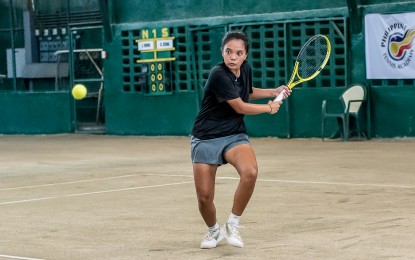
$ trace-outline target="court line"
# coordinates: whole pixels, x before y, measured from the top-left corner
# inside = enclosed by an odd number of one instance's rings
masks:
[[[137,176],[137,174],[129,174],[131,175],[126,175],[109,177],[99,178],[84,180],[75,181],[67,182],[53,183],[49,184],[45,184],[26,186],[17,187],[5,188],[0,188],[0,191],[6,191],[22,189],[34,188],[43,187],[53,186],[64,185],[72,184],[89,182],[93,181],[97,181],[113,179],[130,177]]]
[[[273,182],[288,183],[305,184],[328,185],[351,186],[365,186],[369,187],[386,188],[392,188],[411,189],[415,189],[415,186],[407,185],[387,184],[365,183],[367,184],[361,183],[352,183],[332,182],[310,181],[291,180],[271,179],[260,179],[260,178],[256,180],[262,182]],[[191,175],[180,175],[158,174],[144,174],[147,175],[151,176],[176,177],[188,177],[193,178],[193,176]],[[239,177],[215,177],[218,179],[239,180]]]
[[[28,260],[45,260],[43,259],[36,258],[22,257],[18,256],[4,255],[0,254],[0,257],[4,258],[13,259]]]
[[[60,196],[55,196],[39,198],[20,200],[4,202],[0,202],[0,206],[5,205],[16,204],[20,203],[31,202],[47,200],[65,198],[69,198],[73,197],[84,196],[100,194],[117,192],[144,189],[172,186],[185,184],[192,183],[194,182],[192,181],[188,181],[186,182],[180,182],[163,184],[147,186],[133,187],[129,188],[117,189],[106,190],[93,192],[79,193],[75,194],[71,194]]]
[[[410,189],[414,189],[415,187],[415,186],[405,185],[389,184],[363,183],[352,183],[332,182],[328,182],[308,181],[288,180],[282,180],[274,179],[276,180],[270,179],[260,179],[260,181],[267,182],[276,182],[289,183],[310,184],[332,185],[349,186],[363,186],[372,187],[395,188]],[[240,178],[235,178],[238,179]]]
[[[178,185],[193,183],[193,179],[192,181],[171,183],[156,185],[135,187],[119,189],[115,189],[92,192],[81,193],[65,195],[61,196],[55,196],[39,198],[22,200],[11,201],[5,202],[1,202],[0,205],[6,205],[30,202],[73,197],[93,195],[100,194],[116,192],[127,191],[142,189],[154,188]],[[273,182],[288,183],[305,184],[328,185],[355,186],[361,186],[383,188],[391,188],[414,189],[415,186],[406,185],[384,184],[369,183],[365,184],[359,183],[352,183],[330,182],[306,181],[292,180],[270,179],[257,179],[257,181],[264,182]],[[193,175],[181,175],[159,174],[144,174],[147,176],[179,177],[193,178]],[[53,184],[44,184],[48,186],[82,182],[98,180],[118,178],[123,176],[115,176],[117,177],[112,177],[79,181],[63,183]],[[217,177],[217,179],[230,180],[239,180],[239,177]],[[122,177],[133,176],[135,175],[125,175]]]

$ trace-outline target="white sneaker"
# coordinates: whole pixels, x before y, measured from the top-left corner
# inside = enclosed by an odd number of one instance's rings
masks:
[[[233,246],[242,248],[243,246],[243,242],[241,237],[239,234],[238,229],[238,225],[235,225],[231,223],[226,222],[223,227],[222,230],[222,232],[225,238],[227,239],[228,243],[229,244]]]
[[[222,233],[220,228],[216,229],[218,230],[212,231],[208,231],[208,232],[205,237],[202,241],[200,246],[202,250],[203,249],[208,249],[215,248],[224,237]]]

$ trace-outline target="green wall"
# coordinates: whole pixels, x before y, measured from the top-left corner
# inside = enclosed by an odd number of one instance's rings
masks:
[[[73,131],[72,126],[72,115],[71,100],[68,92],[42,92],[36,93],[14,92],[0,92],[0,133],[5,134],[41,134],[64,133],[68,133]]]
[[[372,126],[371,131],[373,137],[396,137],[415,136],[415,86],[409,87],[372,87],[370,90],[370,99],[376,101],[376,103],[372,105],[371,112],[371,122]]]
[[[138,98],[133,95],[129,94],[127,95],[118,95],[110,98],[106,105],[107,109],[106,111],[107,133],[112,134],[164,135],[184,135],[188,133],[191,128],[192,122],[190,119],[195,117],[196,100],[194,94],[186,94],[171,96]],[[125,104],[122,106],[119,104]]]
[[[321,137],[321,102],[325,99],[336,99],[349,83],[362,82],[368,86],[369,102],[365,107],[367,111],[365,130],[370,137],[395,137],[414,136],[415,94],[415,81],[370,81],[365,79],[364,26],[364,15],[370,13],[397,13],[415,10],[415,1],[367,0],[356,1],[355,12],[349,15],[351,1],[299,1],[213,0],[155,1],[133,0],[122,1],[108,0],[109,17],[104,17],[104,21],[111,23],[110,30],[105,32],[105,36],[112,33],[112,37],[104,37],[102,45],[109,57],[104,61],[105,111],[106,134],[136,135],[188,135],[199,108],[204,82],[212,66],[220,60],[218,43],[223,32],[230,28],[248,29],[254,35],[266,36],[273,25],[281,33],[293,31],[304,25],[304,30],[312,28],[314,22],[325,21],[330,24],[337,19],[344,20],[347,26],[340,29],[346,40],[345,45],[336,34],[332,34],[343,53],[337,54],[336,59],[343,57],[345,61],[344,68],[336,71],[337,61],[330,65],[331,75],[320,75],[314,87],[306,84],[295,88],[292,96],[285,103],[277,115],[246,116],[250,136],[307,137]],[[70,86],[63,92],[53,92],[49,83],[34,92],[25,91],[22,81],[18,81],[18,89],[13,89],[8,78],[0,84],[0,107],[4,113],[0,114],[0,133],[45,133],[74,132],[75,104],[69,93]],[[150,96],[142,85],[137,84],[143,68],[134,61],[140,57],[133,40],[139,39],[141,29],[168,27],[175,38],[175,54],[176,61],[172,62],[173,90],[158,96]],[[278,75],[271,76],[258,64],[266,60],[267,56],[258,52],[249,57],[251,62],[256,62],[255,82],[264,86],[273,87],[285,83],[290,73],[293,59],[288,55],[282,59]],[[10,26],[7,8],[1,8],[0,59],[4,61],[5,49],[10,47]],[[68,1],[35,1],[37,11],[50,14],[67,11]],[[99,0],[84,1],[69,1],[72,13],[100,10]],[[16,47],[23,47],[21,8],[16,8]],[[330,121],[327,132],[334,131],[335,123]],[[265,42],[254,40],[254,44],[262,47]],[[100,38],[86,34],[92,39]],[[323,80],[331,76],[331,81]],[[1,7],[5,7],[5,3],[1,2]],[[287,41],[291,35],[285,35]],[[285,54],[289,49],[282,49]],[[5,73],[3,67],[0,72]]]
[[[340,7],[346,7],[346,1],[333,1],[329,0],[315,1],[292,1],[288,0],[278,1],[236,0],[207,0],[159,1],[131,0],[129,1],[112,1],[114,11],[114,18],[116,23],[130,23],[162,21],[175,20],[179,20],[183,19],[190,23],[192,19],[197,19],[209,17],[230,17],[238,15],[249,15],[247,16],[297,11],[304,11],[305,16],[305,10],[324,9],[328,9]]]

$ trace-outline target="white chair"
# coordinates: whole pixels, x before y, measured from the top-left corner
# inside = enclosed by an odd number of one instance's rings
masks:
[[[357,133],[360,138],[361,136],[361,129],[359,123],[359,116],[362,105],[366,100],[366,87],[362,84],[353,84],[345,90],[339,98],[343,106],[343,111],[334,111],[329,108],[329,104],[328,100],[323,100],[322,105],[322,139],[324,142],[324,137],[325,125],[326,119],[331,118],[335,118],[343,124],[340,130],[344,141],[348,141],[350,134],[350,120],[352,116],[355,120]]]

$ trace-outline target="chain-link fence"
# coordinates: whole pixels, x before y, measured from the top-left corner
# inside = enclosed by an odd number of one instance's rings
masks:
[[[51,1],[19,0],[0,0],[0,65],[0,91],[65,91],[70,89],[75,80],[80,78],[88,80],[95,79],[101,80],[102,76],[98,71],[102,71],[101,52],[95,50],[101,47],[102,21],[97,0],[89,6],[81,1]],[[87,34],[81,29],[92,26],[95,32],[91,33],[90,29]],[[89,53],[78,49],[95,49]]]

